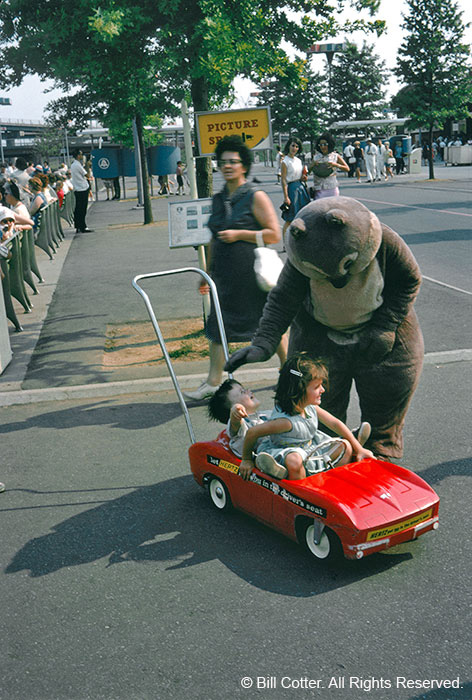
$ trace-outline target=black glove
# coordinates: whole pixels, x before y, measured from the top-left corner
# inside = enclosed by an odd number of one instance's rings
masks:
[[[266,349],[256,346],[251,345],[238,350],[232,354],[225,365],[224,370],[231,373],[243,364],[261,362],[268,360],[271,356]]]
[[[360,350],[363,355],[363,359],[368,362],[375,363],[380,362],[393,348],[395,341],[396,335],[395,331],[384,329],[377,327],[371,327],[362,335],[360,343]]]

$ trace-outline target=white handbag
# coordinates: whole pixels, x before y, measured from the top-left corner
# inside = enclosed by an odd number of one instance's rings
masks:
[[[255,253],[254,271],[258,285],[263,291],[268,292],[276,285],[277,281],[284,264],[280,257],[278,256],[277,251],[271,248],[265,247],[262,232],[257,232],[256,236],[257,246]]]

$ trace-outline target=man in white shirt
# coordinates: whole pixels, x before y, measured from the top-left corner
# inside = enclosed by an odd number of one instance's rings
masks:
[[[377,148],[378,152],[376,160],[376,179],[380,181],[384,178],[387,179],[385,171],[385,158],[386,148],[381,139],[379,138],[377,141]]]
[[[348,177],[354,177],[356,166],[356,160],[354,156],[354,146],[349,143],[344,147],[343,153],[345,160],[349,167]]]
[[[373,143],[371,138],[367,138],[367,145],[364,152],[365,154],[365,160],[367,176],[367,182],[374,182],[376,175],[376,164],[378,152],[377,147]]]
[[[81,162],[82,156],[82,152],[78,150],[73,153],[74,159],[70,167],[72,184],[75,194],[74,224],[77,232],[83,233],[93,231],[87,227],[86,220],[86,216],[89,197],[89,183],[86,177],[86,171]]]

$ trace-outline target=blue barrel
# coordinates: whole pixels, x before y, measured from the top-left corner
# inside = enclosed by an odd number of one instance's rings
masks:
[[[155,146],[148,149],[150,168],[150,174],[155,175],[164,175],[175,174],[177,166],[177,162],[181,159],[181,152],[179,147],[163,145]]]
[[[126,177],[135,177],[136,173],[135,160],[134,149],[121,149],[121,170],[120,174]]]
[[[92,168],[94,178],[111,179],[120,176],[119,149],[103,148],[101,149],[95,149],[91,151],[92,161]]]

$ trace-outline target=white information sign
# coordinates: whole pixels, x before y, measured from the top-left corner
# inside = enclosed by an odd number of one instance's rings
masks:
[[[197,246],[208,244],[211,239],[211,232],[207,226],[207,223],[211,214],[212,202],[212,198],[206,198],[197,200],[183,201],[168,201],[168,208],[169,234],[169,248]]]

